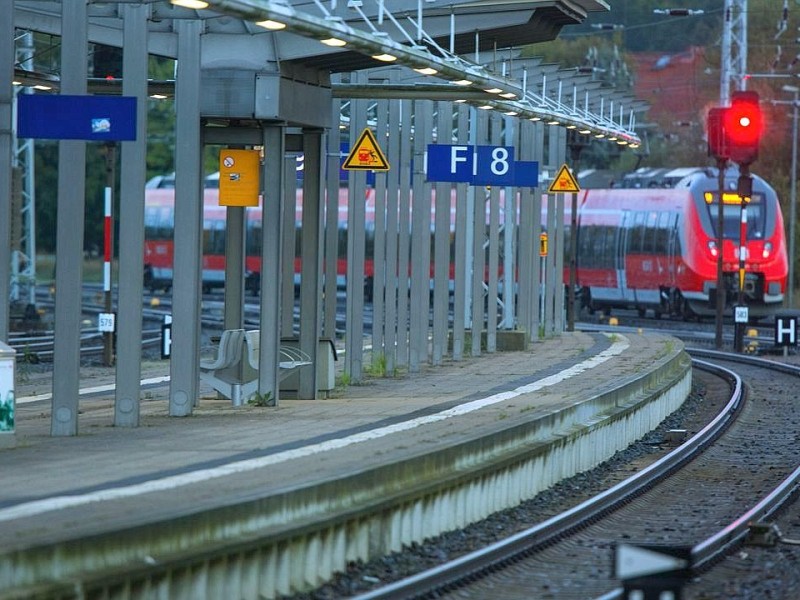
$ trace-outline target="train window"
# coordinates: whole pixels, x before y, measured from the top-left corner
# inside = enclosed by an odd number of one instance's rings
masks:
[[[598,267],[602,266],[601,262],[604,250],[605,242],[604,227],[600,226],[592,228],[595,230],[593,238],[593,243],[591,251],[593,266]]]
[[[747,206],[747,239],[763,239],[765,232],[766,218],[764,204],[755,197]],[[725,239],[740,240],[741,205],[725,204],[723,212],[723,236]],[[708,207],[714,234],[717,235],[718,211],[718,203],[711,203]]]
[[[144,216],[145,232],[145,238],[153,240],[163,240],[172,239],[173,219],[173,211],[172,207],[166,206],[152,206],[146,207]]]
[[[252,220],[248,219],[246,226],[246,240],[245,244],[246,250],[246,255],[251,256],[256,256],[260,255],[262,243],[262,230],[261,223],[256,220]]]
[[[617,228],[612,225],[602,226],[602,234],[604,238],[603,253],[598,255],[598,266],[602,268],[613,268],[615,257],[615,248],[617,232]]]
[[[582,254],[584,257],[584,266],[591,268],[598,268],[598,257],[595,250],[598,243],[598,239],[601,235],[600,228],[596,225],[591,225],[584,230],[586,234],[583,238],[583,249]],[[602,239],[599,244],[602,246]]]
[[[634,218],[634,223],[629,235],[627,252],[630,254],[640,254],[643,248],[645,235],[645,214],[642,212],[636,212]]]
[[[647,216],[643,253],[648,254],[655,254],[657,251],[657,224],[658,214],[654,212],[650,212]]]
[[[225,220],[206,219],[204,222],[203,243],[203,250],[204,254],[213,255],[225,255]]]
[[[656,254],[666,254],[669,240],[669,227],[670,213],[666,212],[661,212],[659,215],[657,228],[655,234],[655,243],[654,250]]]

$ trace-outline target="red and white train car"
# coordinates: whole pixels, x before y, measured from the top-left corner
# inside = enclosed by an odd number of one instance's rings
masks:
[[[656,315],[713,316],[716,308],[717,258],[722,251],[723,282],[727,306],[735,304],[739,289],[739,252],[741,232],[741,199],[736,193],[738,170],[726,171],[723,198],[723,247],[718,246],[719,183],[716,169],[698,169],[673,170],[670,177],[655,179],[628,178],[624,186],[583,191],[579,199],[578,232],[578,279],[584,305],[591,310],[619,307],[638,309],[641,314],[651,308]],[[753,194],[746,206],[746,219],[744,298],[751,317],[758,318],[772,314],[781,307],[787,283],[788,263],[783,217],[776,193],[763,179],[753,176]]]

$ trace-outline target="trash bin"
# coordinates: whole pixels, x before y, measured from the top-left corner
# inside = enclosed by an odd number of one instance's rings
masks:
[[[15,379],[14,375],[15,369],[15,350],[4,343],[0,341],[0,447],[6,448],[15,446],[15,394],[14,389]]]
[[[330,338],[319,338],[318,341],[316,372],[317,376],[317,392],[324,392],[326,394],[335,388],[335,367],[334,363],[338,358],[334,341]],[[281,383],[280,388],[281,392],[296,392],[299,388],[299,382],[300,372],[298,371],[286,377]],[[290,348],[299,349],[299,340],[295,337],[286,337],[281,339],[281,344]]]

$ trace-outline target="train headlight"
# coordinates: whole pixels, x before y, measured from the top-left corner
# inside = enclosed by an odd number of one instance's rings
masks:
[[[772,253],[773,247],[772,243],[770,242],[766,242],[763,247],[762,252],[762,258],[766,259],[770,257]]]
[[[708,245],[708,249],[712,257],[714,258],[718,257],[719,253],[719,251],[716,242],[712,240],[709,240],[707,244]]]

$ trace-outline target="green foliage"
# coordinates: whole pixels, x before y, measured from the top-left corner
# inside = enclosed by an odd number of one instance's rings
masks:
[[[376,353],[378,354],[373,354],[368,373],[373,376],[378,377],[385,377],[387,373],[387,365],[386,356],[382,353]]]
[[[252,396],[247,400],[248,405],[260,407],[265,407],[274,406],[274,402],[272,398],[271,392],[266,392],[262,394],[258,392],[254,392]]]

